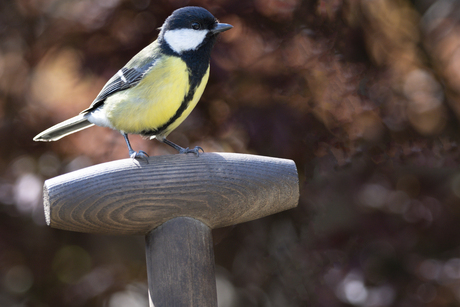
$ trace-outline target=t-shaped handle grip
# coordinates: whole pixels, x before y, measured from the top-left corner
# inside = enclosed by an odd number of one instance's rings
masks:
[[[236,224],[256,219],[295,207],[298,203],[299,193],[298,177],[295,164],[290,160],[249,155],[226,153],[206,153],[199,156],[189,155],[168,155],[149,158],[150,164],[132,159],[120,160],[93,166],[47,180],[44,186],[44,201],[46,221],[53,228],[82,232],[108,234],[144,234],[175,217],[190,217],[201,221],[212,229]]]

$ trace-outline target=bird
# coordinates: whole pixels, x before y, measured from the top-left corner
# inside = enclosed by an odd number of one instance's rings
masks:
[[[136,54],[128,63],[109,79],[90,106],[76,116],[50,127],[34,137],[33,141],[56,141],[68,135],[95,125],[109,128],[119,131],[124,137],[131,158],[148,159],[148,154],[141,150],[137,152],[133,149],[128,138],[128,134],[138,134],[146,138],[156,139],[174,148],[180,153],[193,153],[197,155],[204,150],[198,146],[192,149],[182,147],[170,141],[166,138],[192,111],[200,99],[207,83],[209,76],[211,50],[219,34],[232,28],[231,24],[221,23],[208,11],[202,7],[188,6],[176,10],[167,18],[161,27],[157,39]]]

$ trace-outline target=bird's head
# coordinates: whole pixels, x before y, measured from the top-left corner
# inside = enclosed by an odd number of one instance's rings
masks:
[[[169,46],[172,50],[178,54],[188,51],[196,50],[207,43],[213,44],[218,34],[224,31],[231,29],[233,26],[223,23],[219,23],[218,21],[210,12],[203,8],[199,7],[185,7],[176,10],[168,17],[161,28],[159,38]]]

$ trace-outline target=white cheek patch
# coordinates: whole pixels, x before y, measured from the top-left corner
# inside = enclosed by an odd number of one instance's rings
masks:
[[[169,30],[164,33],[164,39],[173,50],[179,54],[185,51],[194,50],[201,44],[209,31],[210,30],[204,30],[182,29],[176,30]]]

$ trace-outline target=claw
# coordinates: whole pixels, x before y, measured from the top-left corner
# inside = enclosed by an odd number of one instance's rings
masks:
[[[188,147],[186,148],[182,148],[179,152],[182,154],[194,153],[195,155],[199,156],[200,152],[200,149],[204,154],[204,150],[201,147],[197,146],[193,149],[189,149]]]
[[[136,159],[140,159],[144,160],[147,164],[149,163],[148,159],[149,155],[143,151],[141,150],[138,152],[134,151],[130,151],[129,155],[130,155],[131,158]]]
[[[122,132],[122,134],[126,142],[129,152],[129,156],[133,159],[144,159],[147,164],[149,163],[148,160],[149,155],[143,151],[141,150],[138,152],[134,151],[132,148],[127,135],[126,133]]]
[[[201,147],[197,146],[194,149],[184,148],[170,141],[163,137],[161,138],[157,138],[157,139],[166,144],[177,150],[180,154],[184,154],[193,153],[198,156],[199,156],[200,152],[200,149],[204,154],[204,150]]]

